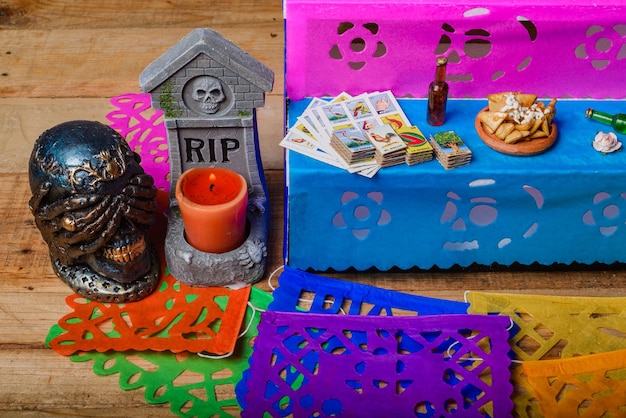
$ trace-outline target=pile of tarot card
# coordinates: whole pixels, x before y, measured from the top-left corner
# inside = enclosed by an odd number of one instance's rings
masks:
[[[435,157],[445,169],[450,169],[466,165],[470,163],[472,155],[471,151],[466,145],[459,135],[453,131],[437,132],[431,139],[430,142],[434,150]]]
[[[405,160],[406,164],[410,166],[432,160],[434,151],[433,148],[417,126],[409,126],[401,130],[400,134],[402,138],[407,144]]]
[[[411,124],[390,90],[353,96],[343,93],[330,100],[314,98],[281,142],[281,146],[354,173],[372,178],[381,168],[405,163],[411,165],[431,160],[433,156],[433,149],[420,130]]]

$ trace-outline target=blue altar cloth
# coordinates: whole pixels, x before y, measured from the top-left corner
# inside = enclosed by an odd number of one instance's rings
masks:
[[[559,131],[555,144],[544,153],[533,156],[510,156],[491,150],[478,136],[474,127],[475,115],[488,104],[485,100],[449,100],[446,123],[440,127],[429,126],[425,121],[426,101],[419,99],[399,99],[400,104],[409,119],[428,137],[438,132],[454,130],[472,151],[472,160],[469,165],[448,170],[435,160],[412,166],[402,165],[382,169],[371,179],[325,164],[291,151],[286,151],[285,263],[294,268],[320,270],[368,269],[374,267],[378,270],[462,266],[497,263],[508,265],[517,262],[522,264],[583,263],[626,261],[626,178],[626,152],[617,152],[605,155],[594,150],[591,144],[597,131],[611,132],[611,127],[584,118],[585,110],[590,107],[611,113],[626,112],[626,101],[558,100],[555,120]],[[290,127],[306,107],[309,99],[288,103],[288,118]],[[618,134],[618,139],[625,141],[626,135]]]

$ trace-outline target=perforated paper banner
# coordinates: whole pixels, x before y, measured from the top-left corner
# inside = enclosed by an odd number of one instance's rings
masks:
[[[272,292],[274,298],[269,307],[270,310],[289,312],[304,312],[322,314],[339,314],[381,316],[452,314],[465,314],[468,307],[467,303],[425,297],[413,295],[342,280],[334,279],[302,271],[285,266],[284,272],[279,276],[279,287]],[[237,398],[242,406],[246,405],[245,400],[247,393],[247,381],[250,377],[250,372],[246,371],[241,382],[236,386]],[[297,375],[289,375],[286,381],[290,385]]]
[[[626,298],[590,297],[571,297],[536,295],[503,294],[472,291],[467,293],[467,298],[470,303],[469,312],[478,314],[495,313],[509,316],[512,321],[510,344],[516,358],[523,361],[544,360],[552,358],[565,358],[615,350],[626,349]],[[515,391],[513,395],[516,417],[531,417],[539,412],[539,403],[535,391],[530,387],[523,369],[518,367],[512,372]]]
[[[529,383],[533,388],[539,403],[542,413],[547,417],[621,417],[626,416],[626,350],[621,350],[566,359],[527,362],[522,365]]]
[[[347,281],[329,278],[309,273],[286,266],[284,271],[279,278],[279,286],[274,292],[274,300],[270,306],[271,310],[291,312],[300,311],[307,311],[313,313],[379,315],[422,315],[467,313],[468,303],[452,301],[408,294]]]
[[[409,317],[391,317],[348,315],[333,316],[305,313],[289,313],[268,311],[263,313],[252,356],[243,417],[260,416],[267,413],[273,416],[350,416],[369,417],[394,416],[423,416],[498,417],[510,415],[512,408],[507,337],[508,319],[496,316],[444,315]]]
[[[563,358],[622,349],[626,349],[626,297],[575,297],[536,295],[503,294],[471,291],[467,293],[467,299],[470,303],[469,313],[508,315],[514,323],[510,343],[518,359],[527,361],[562,357]]]
[[[252,353],[252,340],[257,334],[257,326],[260,320],[259,310],[265,310],[272,299],[271,295],[256,288],[252,288],[250,299],[252,307],[247,308],[244,323],[250,325],[247,331],[237,342],[233,355],[223,359],[208,359],[189,352],[180,353],[145,351],[129,351],[121,352],[109,351],[102,353],[94,351],[77,353],[70,356],[71,360],[75,362],[93,361],[94,373],[101,376],[110,376],[119,374],[119,384],[121,389],[126,390],[144,389],[144,397],[149,404],[170,404],[170,410],[177,415],[187,417],[210,416],[226,417],[239,416],[239,405],[232,393],[235,386],[248,366],[248,360]],[[64,332],[56,324],[50,331],[48,339],[52,339],[58,332]]]
[[[78,351],[116,351],[135,350],[208,352],[218,354],[226,354],[233,350],[240,331],[250,292],[250,287],[234,290],[218,287],[201,288],[184,285],[177,281],[169,274],[165,274],[159,289],[144,299],[137,302],[122,304],[93,302],[75,294],[68,296],[65,301],[73,311],[59,320],[58,324],[63,331],[49,342],[49,346],[61,354],[68,355]]]
[[[141,156],[141,164],[145,171],[153,177],[155,185],[158,189],[168,192],[170,188],[169,173],[170,172],[168,151],[167,134],[163,117],[163,112],[152,108],[150,94],[141,94],[129,93],[110,98],[110,103],[115,109],[106,115],[111,127],[121,134],[127,141],[132,150]]]
[[[537,418],[542,417],[539,406],[539,402],[535,395],[533,388],[528,383],[526,376],[520,363],[512,363],[510,370],[511,372],[511,381],[513,384],[514,390],[511,398],[514,404],[513,417],[516,418]]]

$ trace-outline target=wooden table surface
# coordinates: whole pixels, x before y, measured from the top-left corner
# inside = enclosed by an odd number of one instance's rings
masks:
[[[168,405],[155,406],[145,403],[142,390],[123,392],[118,385],[117,376],[99,377],[93,373],[91,362],[75,363],[45,347],[44,341],[50,327],[68,311],[64,299],[71,291],[53,273],[45,245],[28,209],[29,190],[27,178],[28,161],[34,140],[45,130],[61,122],[76,119],[106,120],[105,116],[111,109],[108,98],[125,93],[139,92],[138,77],[144,68],[193,29],[199,27],[212,27],[275,71],[275,84],[258,116],[261,150],[270,191],[271,217],[267,274],[282,265],[283,209],[283,153],[278,144],[282,137],[283,103],[283,20],[280,0],[146,1],[111,0],[100,2],[69,0],[47,1],[14,0],[0,3],[0,179],[4,190],[0,198],[0,416],[171,416]],[[622,266],[491,267],[452,270],[326,273],[327,275],[421,295],[461,300],[465,290],[477,290],[558,295],[603,296],[626,296],[626,274]],[[264,279],[255,286],[269,290]]]

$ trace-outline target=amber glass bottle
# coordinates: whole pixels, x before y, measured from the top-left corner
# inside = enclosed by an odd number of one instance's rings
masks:
[[[616,113],[618,114],[612,115],[607,113],[601,112],[591,109],[587,109],[585,115],[586,117],[604,124],[612,126],[615,130],[621,133],[626,133],[626,114]]]
[[[427,117],[427,123],[433,126],[440,126],[444,124],[445,120],[448,91],[448,85],[445,80],[446,76],[447,58],[443,57],[437,58],[437,63],[435,80],[429,84]]]

